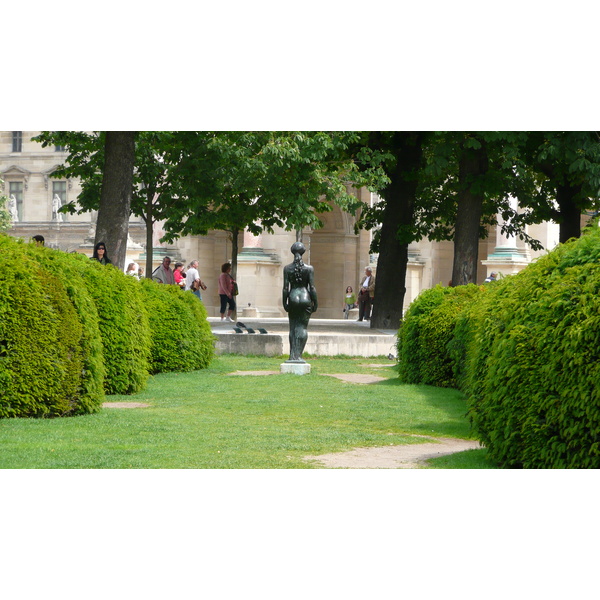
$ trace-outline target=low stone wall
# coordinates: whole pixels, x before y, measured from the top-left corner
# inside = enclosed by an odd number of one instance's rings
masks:
[[[321,356],[335,356],[339,355],[371,357],[376,356],[385,356],[396,353],[395,343],[397,339],[392,335],[358,335],[327,333],[312,333],[310,331],[305,349],[306,354]],[[255,334],[213,331],[217,339],[215,346],[217,354],[227,353],[252,355],[279,356],[289,354],[289,343],[287,334]]]

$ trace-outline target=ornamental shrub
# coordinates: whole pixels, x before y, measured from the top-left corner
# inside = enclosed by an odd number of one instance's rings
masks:
[[[142,390],[150,372],[199,369],[208,366],[214,354],[214,340],[203,304],[193,294],[182,292],[174,286],[162,286],[147,280],[140,282],[109,265],[103,266],[85,256],[65,253],[25,243],[5,235],[0,235],[0,417],[24,417],[63,416],[90,413],[99,411],[105,394],[129,394]]]
[[[79,343],[83,353],[83,361],[77,410],[73,411],[73,414],[89,413],[98,411],[104,398],[104,388],[105,370],[103,358],[103,347],[99,327],[99,318],[94,300],[88,291],[83,276],[85,269],[89,268],[90,262],[87,257],[79,254],[68,254],[28,244],[24,246],[27,253],[46,269],[60,279],[75,310],[82,327],[82,335]]]
[[[182,291],[177,286],[160,284],[144,278],[140,283],[144,303],[148,312],[151,340],[149,364],[151,373],[174,371],[189,371],[207,367],[214,355],[214,340],[204,306],[192,293]]]
[[[99,318],[99,332],[101,337],[105,370],[104,390],[106,394],[132,394],[144,389],[148,378],[151,337],[147,311],[144,304],[139,283],[135,278],[128,276],[112,265],[104,265],[86,258],[87,266],[81,273],[87,289],[94,301]]]
[[[96,411],[100,403],[86,385],[85,365],[87,360],[83,325],[60,278],[31,257],[26,244],[0,234],[0,417],[46,417],[70,415]],[[40,253],[53,251],[40,248]]]
[[[516,275],[503,279],[485,294],[478,306],[468,314],[469,324],[459,320],[456,330],[465,341],[466,357],[462,387],[466,393],[470,417],[477,434],[486,446],[491,457],[503,466],[538,468],[600,468],[600,229],[596,227],[579,239],[563,244]]]
[[[474,303],[484,289],[474,285],[451,287],[438,286],[422,292],[410,306],[400,327],[397,344],[400,378],[407,383],[416,383],[447,387],[455,387],[454,362],[447,345],[452,342],[454,329],[457,318],[466,307]]]

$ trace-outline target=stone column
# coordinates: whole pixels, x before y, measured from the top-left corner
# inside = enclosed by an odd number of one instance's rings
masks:
[[[529,253],[525,249],[517,247],[517,239],[515,235],[502,232],[502,226],[505,222],[499,214],[496,229],[496,246],[493,252],[481,263],[487,267],[486,273],[488,277],[493,271],[499,275],[505,275],[517,273],[528,265],[531,260]],[[518,199],[509,196],[510,207],[516,211],[518,208]]]

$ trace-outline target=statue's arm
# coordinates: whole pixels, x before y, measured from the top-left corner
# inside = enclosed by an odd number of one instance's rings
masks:
[[[283,279],[282,298],[282,302],[284,310],[288,313],[289,303],[289,275],[286,269],[284,267]]]

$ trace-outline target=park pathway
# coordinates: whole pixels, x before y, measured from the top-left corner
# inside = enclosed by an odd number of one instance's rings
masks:
[[[315,456],[306,456],[303,460],[320,462],[326,468],[373,469],[406,469],[419,468],[425,466],[427,460],[462,451],[481,448],[479,441],[448,438],[428,438],[424,436],[413,436],[433,440],[425,443],[363,448],[357,448],[349,451]]]

